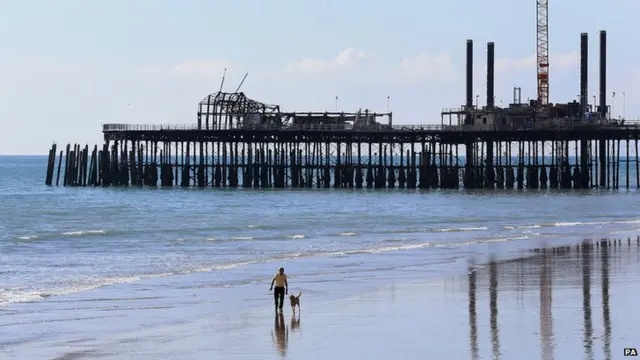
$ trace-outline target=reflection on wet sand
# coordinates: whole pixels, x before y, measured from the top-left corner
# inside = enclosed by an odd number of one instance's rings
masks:
[[[275,316],[275,322],[274,329],[272,333],[272,337],[276,345],[278,352],[284,357],[286,356],[288,344],[288,329],[285,324],[284,317],[282,312],[278,312]]]
[[[607,241],[605,240],[600,242],[601,275],[602,293],[602,314],[604,326],[604,336],[603,343],[605,359],[608,360],[612,358],[611,353],[611,323],[610,314],[609,291],[609,250]],[[628,245],[631,246],[630,239],[628,240]]]
[[[543,254],[543,260],[540,269],[540,337],[541,359],[544,360],[550,360],[554,359],[553,332],[552,303],[552,262],[554,260],[550,251],[545,251]]]
[[[469,286],[468,284],[469,303],[468,307],[469,311],[469,325],[470,347],[471,358],[475,360],[479,359],[479,353],[477,337],[477,329],[476,296],[476,272],[473,268],[469,268],[468,278]]]
[[[497,317],[498,313],[497,303],[498,297],[498,265],[494,260],[490,264],[490,291],[489,289],[490,297],[490,320],[491,336],[493,359],[499,359],[501,354],[500,351],[500,345],[498,327]]]
[[[478,341],[477,316],[476,300],[478,296],[478,285],[482,276],[488,277],[488,291],[490,306],[490,329],[493,360],[501,358],[500,337],[497,315],[498,291],[498,283],[500,279],[507,294],[512,287],[519,292],[524,283],[535,284],[530,281],[523,280],[535,274],[539,280],[535,282],[539,286],[540,356],[541,360],[551,360],[555,358],[557,345],[554,335],[554,325],[552,313],[553,286],[554,282],[560,282],[560,288],[556,291],[566,291],[567,287],[577,283],[582,293],[582,343],[584,351],[583,359],[598,359],[594,348],[601,340],[594,335],[592,301],[592,285],[592,277],[597,275],[596,269],[600,270],[601,282],[603,333],[601,338],[605,360],[611,359],[611,341],[612,333],[610,301],[610,264],[614,255],[618,260],[632,247],[632,241],[628,239],[625,247],[622,240],[603,240],[596,242],[585,242],[576,246],[566,246],[531,250],[536,255],[513,260],[491,261],[488,265],[488,272],[482,268],[476,268],[471,265],[468,270],[469,352],[471,359],[475,360],[481,358]],[[640,237],[636,242],[640,253]],[[564,316],[561,310],[556,316]],[[561,328],[568,325],[560,323]],[[564,303],[559,309],[565,308]]]
[[[585,359],[590,360],[594,359],[593,346],[593,331],[591,309],[591,288],[590,284],[591,278],[591,258],[594,254],[591,250],[592,244],[586,242],[581,245],[582,278],[583,308],[584,334],[583,344],[585,351]]]
[[[292,332],[300,328],[300,312],[297,313],[298,314],[296,318],[296,313],[294,313],[296,312],[292,313],[291,323],[290,324],[291,330]]]

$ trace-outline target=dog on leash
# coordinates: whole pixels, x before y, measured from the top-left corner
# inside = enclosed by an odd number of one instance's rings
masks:
[[[298,295],[297,296],[291,295],[289,297],[292,309],[292,311],[296,312],[295,311],[295,307],[297,306],[299,311],[300,309],[300,302],[301,290],[300,290]]]

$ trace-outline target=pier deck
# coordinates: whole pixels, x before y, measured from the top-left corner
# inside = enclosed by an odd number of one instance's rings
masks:
[[[276,126],[271,124],[255,125],[234,125],[208,129],[203,129],[196,124],[174,124],[170,125],[150,124],[103,124],[104,141],[193,141],[197,142],[218,141],[240,141],[246,137],[256,141],[258,137],[273,141],[282,141],[286,139],[295,141],[321,139],[325,141],[359,141],[363,142],[393,139],[397,142],[421,142],[423,138],[434,138],[439,141],[456,144],[465,144],[469,139],[503,141],[536,141],[596,139],[604,138],[621,140],[637,138],[640,133],[640,121],[612,121],[593,123],[586,123],[578,119],[562,119],[556,121],[534,124],[528,126],[490,125],[477,124],[472,126],[460,125],[390,125],[362,126],[326,124],[318,125],[309,124],[282,126]]]

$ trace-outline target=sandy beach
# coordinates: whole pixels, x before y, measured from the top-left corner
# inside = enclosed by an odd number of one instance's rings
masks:
[[[145,293],[161,293],[162,283],[152,282],[118,287],[119,297],[102,297],[115,290],[101,290],[34,304],[24,304],[2,311],[0,318],[8,319],[11,311],[24,311],[19,321],[1,323],[0,334],[2,351],[0,358],[19,359],[286,359],[386,359],[401,355],[407,359],[615,359],[621,357],[623,348],[640,346],[640,312],[635,310],[640,287],[640,245],[627,239],[532,251],[525,257],[469,267],[469,273],[446,278],[420,277],[420,269],[403,269],[408,276],[389,277],[386,284],[356,295],[333,297],[330,287],[320,291],[315,284],[293,284],[291,294],[302,288],[301,313],[293,315],[287,303],[283,315],[274,315],[271,299],[267,291],[254,284],[243,288],[194,291],[190,296],[168,293],[161,297],[148,297]]]

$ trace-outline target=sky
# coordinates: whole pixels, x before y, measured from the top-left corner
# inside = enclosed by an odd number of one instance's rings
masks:
[[[459,108],[465,100],[465,39],[474,39],[474,92],[481,106],[486,102],[486,42],[495,41],[496,71],[496,105],[512,103],[514,86],[522,88],[522,101],[536,97],[536,0],[450,0],[446,1],[372,0],[135,0],[90,1],[86,0],[0,0],[0,154],[46,154],[52,143],[102,144],[101,123],[152,124],[195,124],[198,101],[219,89],[222,73],[227,68],[224,91],[235,91],[246,72],[250,73],[241,89],[248,97],[261,102],[280,105],[285,110],[308,111],[333,111],[337,106],[340,111],[356,111],[361,108],[379,112],[393,111],[393,124],[440,124],[442,108]],[[608,30],[608,104],[614,100],[613,114],[640,120],[640,52],[635,36],[639,29],[640,0],[550,0],[549,11],[550,93],[552,103],[576,100],[579,93],[579,48],[581,31],[589,33],[589,102],[598,89],[598,30]]]

